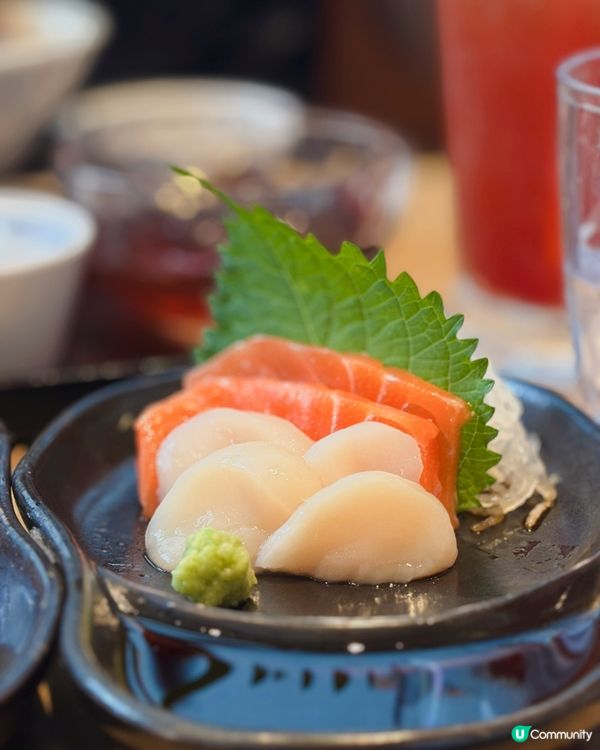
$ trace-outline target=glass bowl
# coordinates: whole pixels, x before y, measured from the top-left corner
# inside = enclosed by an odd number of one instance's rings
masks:
[[[147,82],[106,87],[81,96],[65,109],[59,121],[55,164],[66,193],[94,213],[100,229],[90,270],[95,294],[103,295],[102,309],[118,317],[121,335],[127,324],[183,349],[197,343],[209,316],[206,300],[218,262],[215,246],[223,239],[222,206],[193,180],[173,174],[168,165],[175,164],[200,172],[242,204],[262,203],[301,232],[312,231],[328,248],[335,251],[343,240],[352,240],[366,250],[384,244],[403,209],[410,165],[408,146],[398,135],[383,125],[353,114],[305,107],[291,93],[262,85],[230,81],[200,80]]]

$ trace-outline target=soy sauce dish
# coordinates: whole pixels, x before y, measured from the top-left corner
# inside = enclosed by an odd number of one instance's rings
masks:
[[[10,445],[7,433],[0,422],[0,743],[5,741],[23,718],[26,697],[35,687],[54,640],[62,596],[62,587],[60,577],[53,563],[48,560],[18,521],[13,511],[10,487]]]
[[[62,654],[79,687],[102,713],[107,731],[133,747],[142,747],[151,735],[155,747],[257,747],[267,742],[274,747],[354,747],[358,746],[461,747],[507,737],[514,724],[548,725],[566,712],[582,710],[600,679],[597,658],[600,642],[598,615],[594,607],[600,592],[600,516],[595,499],[600,473],[596,458],[600,449],[600,430],[581,413],[551,392],[517,381],[509,385],[523,402],[525,427],[540,436],[545,465],[561,477],[558,503],[535,532],[527,532],[521,524],[527,508],[510,515],[504,523],[477,536],[463,523],[458,533],[458,563],[443,575],[404,585],[360,586],[281,576],[262,576],[254,600],[237,610],[197,606],[172,592],[168,576],[151,566],[144,555],[144,530],[137,499],[132,421],[145,406],[176,390],[182,377],[178,374],[138,379],[104,389],[73,405],[40,436],[16,471],[14,483],[19,508],[60,560],[68,587],[61,636]]]

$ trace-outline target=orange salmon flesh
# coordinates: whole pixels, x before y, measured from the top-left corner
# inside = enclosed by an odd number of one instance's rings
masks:
[[[324,347],[306,345],[276,337],[254,336],[232,345],[205,363],[189,371],[184,378],[184,387],[193,387],[207,377],[222,376],[274,378],[287,381],[321,383],[330,388],[350,393],[434,421],[441,434],[439,479],[441,487],[438,497],[448,510],[455,526],[456,489],[461,429],[472,415],[469,404],[462,399],[404,370],[384,367],[380,362],[365,355],[340,353]]]
[[[315,441],[335,431],[368,420],[382,422],[414,437],[420,449],[423,465],[420,481],[423,487],[442,499],[443,491],[440,460],[443,440],[438,426],[428,418],[373,401],[356,394],[331,388],[321,382],[295,382],[263,377],[209,377],[204,375],[189,383],[187,388],[146,408],[136,421],[137,463],[140,501],[144,515],[150,517],[158,504],[157,452],[162,442],[174,428],[203,411],[217,407],[227,407],[263,412],[287,419]],[[446,508],[456,522],[453,504]]]

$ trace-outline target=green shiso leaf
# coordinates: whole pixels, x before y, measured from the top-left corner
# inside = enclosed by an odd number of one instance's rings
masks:
[[[473,416],[463,428],[458,478],[458,511],[480,506],[478,495],[493,482],[487,471],[498,462],[499,456],[487,447],[497,431],[487,424],[494,410],[483,401],[494,382],[485,378],[487,359],[472,359],[478,340],[456,338],[463,321],[462,316],[445,317],[440,295],[436,291],[422,298],[414,282],[406,272],[391,281],[387,278],[385,258],[381,251],[369,262],[357,246],[346,241],[334,256],[312,235],[302,236],[259,205],[249,210],[239,206],[209,183],[183,170],[176,169],[178,174],[193,177],[228,206],[233,215],[225,221],[229,241],[220,250],[222,265],[216,276],[216,289],[209,301],[215,326],[206,331],[203,342],[196,352],[197,361],[202,361],[236,341],[258,333],[284,337],[301,342],[326,346],[342,352],[364,352],[388,366],[403,368],[462,398],[472,406]]]

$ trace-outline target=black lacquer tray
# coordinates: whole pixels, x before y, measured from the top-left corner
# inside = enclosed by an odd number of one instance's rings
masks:
[[[598,617],[594,609],[600,590],[600,505],[596,500],[600,477],[600,432],[593,423],[557,396],[525,383],[510,383],[525,404],[526,426],[540,435],[545,461],[561,478],[559,503],[535,533],[525,532],[518,512],[503,526],[478,537],[462,528],[458,566],[444,575],[406,586],[378,587],[331,585],[286,577],[263,577],[257,600],[240,612],[200,608],[173,597],[166,578],[143,559],[143,533],[135,493],[131,420],[145,404],[177,388],[177,375],[126,382],[90,396],[67,411],[42,434],[18,469],[15,482],[20,508],[61,559],[69,592],[62,630],[62,652],[73,677],[119,739],[134,747],[262,746],[327,747],[385,746],[428,747],[482,746],[494,738],[506,738],[511,724],[550,721],[594,702],[599,684]],[[270,684],[274,690],[262,694],[270,714],[261,713],[253,701]],[[240,710],[255,705],[255,718]],[[288,717],[289,705],[298,707],[296,715]],[[316,688],[318,676],[328,690]]]
[[[23,709],[29,693],[33,690],[52,647],[57,624],[62,594],[61,579],[53,563],[48,560],[17,520],[12,505],[10,485],[10,441],[4,428],[0,423],[0,744],[5,741],[23,718]]]

